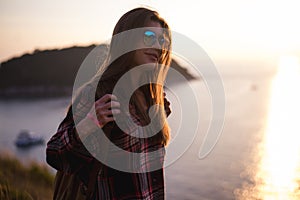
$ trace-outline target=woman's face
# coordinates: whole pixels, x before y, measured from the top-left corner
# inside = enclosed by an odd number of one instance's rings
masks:
[[[162,27],[159,22],[154,21],[150,21],[150,22],[146,24],[144,35],[142,35],[140,37],[138,41],[138,47],[141,47],[141,49],[136,50],[134,54],[134,63],[136,66],[151,63],[158,63],[160,59],[161,55],[161,44],[159,44],[159,40],[163,38],[163,31]],[[144,41],[146,40],[145,35],[149,37],[149,41]],[[155,40],[152,40],[153,42],[151,43],[151,39],[150,37],[154,38],[155,35]]]

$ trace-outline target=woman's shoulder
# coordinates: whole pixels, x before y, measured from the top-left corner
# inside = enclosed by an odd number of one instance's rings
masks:
[[[81,88],[77,93],[73,101],[72,102],[72,108],[73,114],[75,114],[81,116],[85,116],[94,103],[95,101],[95,96],[94,89],[92,85],[88,84]]]

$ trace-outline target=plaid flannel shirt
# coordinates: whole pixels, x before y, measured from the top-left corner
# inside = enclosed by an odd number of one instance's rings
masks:
[[[163,145],[154,143],[151,138],[143,138],[130,136],[133,134],[145,134],[142,129],[136,128],[129,123],[127,131],[121,131],[114,123],[110,123],[104,127],[104,132],[111,136],[109,139],[116,145],[126,151],[137,153],[142,153],[138,160],[133,161],[139,163],[139,169],[143,172],[139,173],[130,173],[117,170],[103,164],[102,170],[97,172],[92,176],[97,176],[96,183],[96,189],[94,198],[101,200],[107,199],[111,200],[134,199],[157,200],[164,199],[164,177],[163,164],[165,153],[165,149]],[[73,120],[64,120],[60,125],[57,132],[52,137],[47,144],[47,162],[56,169],[66,174],[75,174],[82,181],[83,185],[88,185],[90,174],[94,167],[99,162],[85,147],[79,137],[74,125],[74,121],[79,121],[85,117],[87,113],[93,105],[90,101],[91,87],[87,86],[82,92],[73,104],[76,108],[76,111],[73,115]],[[94,147],[96,153],[99,145],[97,135],[90,134],[89,139],[89,146]],[[112,152],[112,148],[108,147],[108,152],[107,156],[113,156],[113,159],[118,159],[118,152]],[[147,172],[147,168],[151,167],[151,165],[161,166],[157,170]],[[149,157],[147,153],[156,151],[157,155],[153,158]]]

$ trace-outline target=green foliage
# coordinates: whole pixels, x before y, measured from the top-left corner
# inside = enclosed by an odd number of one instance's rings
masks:
[[[12,200],[10,199],[20,200],[42,199],[43,200],[52,199],[54,175],[50,173],[46,166],[36,163],[32,163],[26,167],[22,164],[16,159],[10,156],[6,156],[0,155],[0,200]]]
[[[21,191],[17,189],[11,188],[7,183],[5,184],[0,184],[0,198],[3,200],[32,200],[33,198],[30,194],[25,191]]]

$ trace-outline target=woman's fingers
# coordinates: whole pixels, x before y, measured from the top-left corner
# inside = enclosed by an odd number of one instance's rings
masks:
[[[118,114],[121,112],[120,109],[113,109],[109,110],[105,111],[104,110],[103,115],[108,116]]]
[[[112,102],[108,102],[104,104],[100,104],[96,105],[95,109],[96,111],[97,116],[101,118],[102,117],[109,116],[107,115],[119,114],[120,112],[120,103],[115,101],[110,101]]]
[[[120,108],[120,104],[117,100],[116,96],[111,94],[106,94],[95,103],[96,114],[100,124],[103,126],[107,123],[113,121],[114,121],[114,119],[113,115],[119,114],[121,112],[119,108]]]
[[[171,114],[170,103],[167,99],[166,97],[166,93],[165,92],[163,93],[164,99],[164,104],[165,110],[167,117]]]
[[[114,121],[114,118],[111,116],[106,116],[100,119],[98,119],[98,121],[101,127],[102,127],[109,122]]]
[[[117,97],[115,95],[111,94],[105,94],[104,96],[99,99],[95,102],[96,105],[106,103],[110,101],[116,101],[117,99]]]
[[[119,108],[120,108],[120,103],[117,101],[110,101],[104,104],[102,104],[102,106],[100,104],[100,107],[104,107],[102,108],[104,109]]]
[[[96,117],[98,121],[101,128],[102,127],[107,123],[113,121],[114,119],[113,115],[119,114],[121,112],[120,109],[120,104],[117,100],[117,98],[115,95],[109,94],[105,94],[104,96],[99,99],[95,102],[95,112],[90,114],[94,115],[96,114],[95,119]]]
[[[101,111],[97,112],[96,110],[96,113],[97,119],[100,125],[100,127],[102,127],[109,122],[114,121],[114,119],[113,115],[121,113],[119,109],[110,109],[112,110]]]
[[[97,101],[96,100],[95,107],[96,111],[98,111],[98,112],[106,114],[107,111],[112,109],[115,108],[120,108],[120,104],[117,100],[116,96],[109,94],[107,94],[105,95]]]
[[[170,103],[165,97],[164,99],[164,104],[169,106],[170,104]]]

